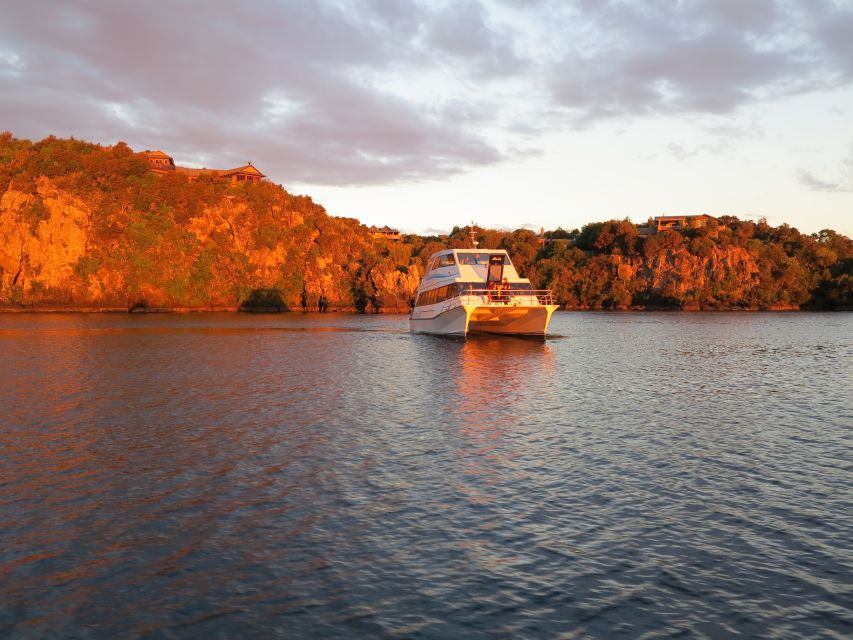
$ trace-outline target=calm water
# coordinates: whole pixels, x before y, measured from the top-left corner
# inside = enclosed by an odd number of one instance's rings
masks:
[[[853,314],[557,314],[546,343],[507,338],[458,341],[408,334],[405,316],[224,315],[0,315],[0,638],[728,638],[850,638],[853,625]]]

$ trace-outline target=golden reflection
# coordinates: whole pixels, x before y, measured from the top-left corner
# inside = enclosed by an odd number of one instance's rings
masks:
[[[456,394],[452,398],[449,409],[459,429],[453,452],[462,472],[455,474],[455,490],[472,508],[485,507],[483,518],[468,535],[456,542],[471,564],[485,571],[505,571],[507,566],[520,561],[519,556],[508,549],[495,547],[493,538],[482,535],[484,531],[501,526],[502,519],[495,516],[501,509],[500,498],[507,484],[524,480],[528,473],[525,469],[526,453],[523,448],[527,432],[538,424],[537,411],[541,410],[542,401],[550,402],[548,395],[555,393],[556,359],[554,352],[544,341],[504,337],[472,336],[459,346],[457,366],[452,366]]]
[[[458,366],[452,367],[457,393],[449,407],[459,426],[460,442],[456,453],[463,466],[463,476],[478,479],[458,488],[472,504],[486,504],[494,499],[487,488],[497,481],[497,474],[505,474],[512,466],[516,453],[509,448],[512,440],[505,437],[509,432],[522,427],[531,420],[529,402],[543,384],[553,379],[555,368],[554,354],[544,341],[505,337],[473,336],[460,345]]]

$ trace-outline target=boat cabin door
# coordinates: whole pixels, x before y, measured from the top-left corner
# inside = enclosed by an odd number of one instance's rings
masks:
[[[490,254],[489,259],[486,284],[494,282],[501,283],[503,275],[504,257],[502,254]]]

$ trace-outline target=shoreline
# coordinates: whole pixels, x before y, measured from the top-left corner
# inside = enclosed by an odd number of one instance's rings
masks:
[[[136,308],[101,306],[83,306],[79,307],[61,306],[50,306],[0,305],[0,314],[62,314],[66,313],[93,314],[171,314],[178,315],[198,313],[232,313],[269,315],[274,314],[331,314],[340,313],[370,315],[408,315],[410,311],[382,310],[374,312],[359,312],[354,308],[331,309],[325,312],[314,309],[244,309],[232,306],[198,307],[158,307]],[[806,309],[790,306],[711,308],[704,307],[690,308],[655,306],[621,309],[587,308],[574,307],[557,309],[561,312],[639,313],[660,312],[693,314],[716,313],[755,313],[838,312],[853,312],[853,307],[845,307],[833,309]]]

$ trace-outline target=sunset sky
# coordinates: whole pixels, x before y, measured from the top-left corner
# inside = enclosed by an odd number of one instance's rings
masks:
[[[830,227],[853,237],[853,0],[521,0],[402,2],[390,0],[194,2],[4,0],[0,5],[0,128],[34,141],[51,134],[109,144],[123,139],[136,150],[163,149],[183,165],[225,168],[251,162],[291,192],[309,194],[332,214],[421,233],[443,231],[472,221],[487,227],[574,228],[591,221],[630,217],[635,223],[660,214],[705,213],[788,223],[807,233]]]

